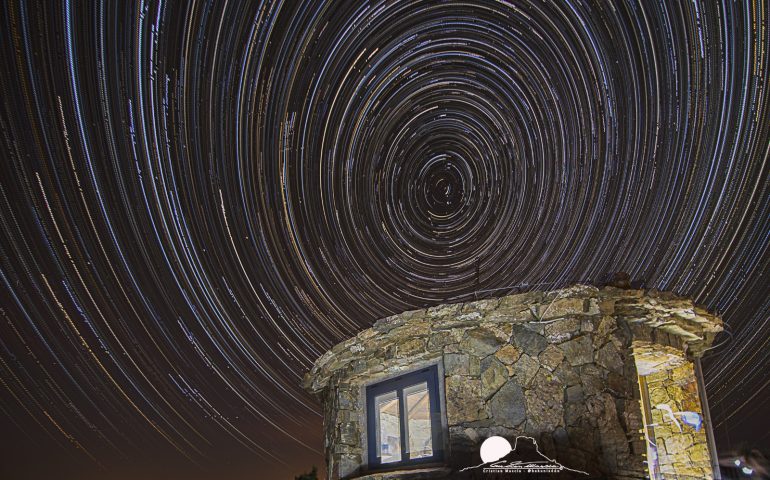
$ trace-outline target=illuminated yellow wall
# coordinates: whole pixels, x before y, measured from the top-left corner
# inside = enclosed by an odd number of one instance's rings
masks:
[[[709,479],[713,478],[705,424],[697,432],[695,427],[686,424],[677,412],[694,412],[703,416],[693,364],[685,358],[681,351],[660,345],[644,344],[635,344],[634,351],[638,371],[641,378],[640,387],[645,390],[649,403],[645,409],[645,394],[642,395],[642,408],[649,438],[655,446],[648,450],[648,458],[657,455],[659,477],[654,470],[650,472],[652,478],[690,478]],[[670,407],[678,424],[673,420],[665,408],[660,408],[661,404]]]

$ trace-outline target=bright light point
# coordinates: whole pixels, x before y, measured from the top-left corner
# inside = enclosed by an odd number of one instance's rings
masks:
[[[498,436],[493,436],[486,439],[482,444],[480,450],[480,455],[483,462],[486,463],[497,461],[512,451],[512,448],[510,444],[505,438]]]
[[[740,466],[741,462],[741,460],[740,459],[736,459],[735,458],[734,463],[736,466]]]
[[[751,475],[753,473],[753,469],[747,466],[745,466],[742,468],[742,472],[747,475]]]

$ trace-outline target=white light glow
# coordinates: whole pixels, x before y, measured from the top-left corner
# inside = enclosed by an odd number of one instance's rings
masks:
[[[499,460],[512,451],[512,448],[510,444],[505,438],[498,436],[493,436],[486,439],[483,443],[480,449],[480,455],[483,462],[487,463]]]

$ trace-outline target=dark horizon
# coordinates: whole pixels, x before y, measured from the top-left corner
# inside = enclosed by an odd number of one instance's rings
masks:
[[[477,1],[463,4],[414,0],[387,3],[337,2],[136,3],[6,2],[0,11],[0,142],[4,153],[0,176],[0,416],[0,478],[289,478],[324,466],[320,407],[299,383],[321,353],[382,318],[403,311],[519,289],[553,289],[576,283],[602,284],[621,271],[643,287],[673,291],[722,316],[727,328],[703,361],[707,390],[720,453],[748,444],[770,451],[770,280],[770,93],[770,13],[762,2],[629,4]]]

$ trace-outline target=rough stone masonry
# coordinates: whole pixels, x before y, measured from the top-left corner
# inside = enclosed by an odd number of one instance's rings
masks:
[[[660,349],[682,361],[646,363],[644,374],[650,374],[656,400],[677,397],[677,407],[683,404],[682,396],[693,395],[694,381],[691,360],[703,354],[723,327],[719,318],[696,306],[690,300],[660,292],[577,285],[566,289],[548,292],[534,292],[405,312],[377,321],[374,326],[341,343],[320,357],[305,378],[305,387],[322,401],[328,478],[455,478],[459,469],[479,463],[479,444],[494,434],[511,439],[523,434],[535,438],[541,451],[566,466],[589,473],[574,478],[643,478],[649,476],[648,447],[635,351],[649,357]],[[430,364],[440,365],[447,454],[443,465],[385,473],[369,471],[366,462],[365,384]],[[658,471],[665,471],[667,478],[711,478],[711,472],[705,434],[695,434],[687,424],[681,433],[656,409],[653,418],[662,424],[651,440],[657,445]],[[686,406],[701,413],[697,390]],[[678,394],[675,385],[686,385],[686,392]],[[677,384],[672,378],[690,376]],[[674,390],[665,390],[668,381]]]

